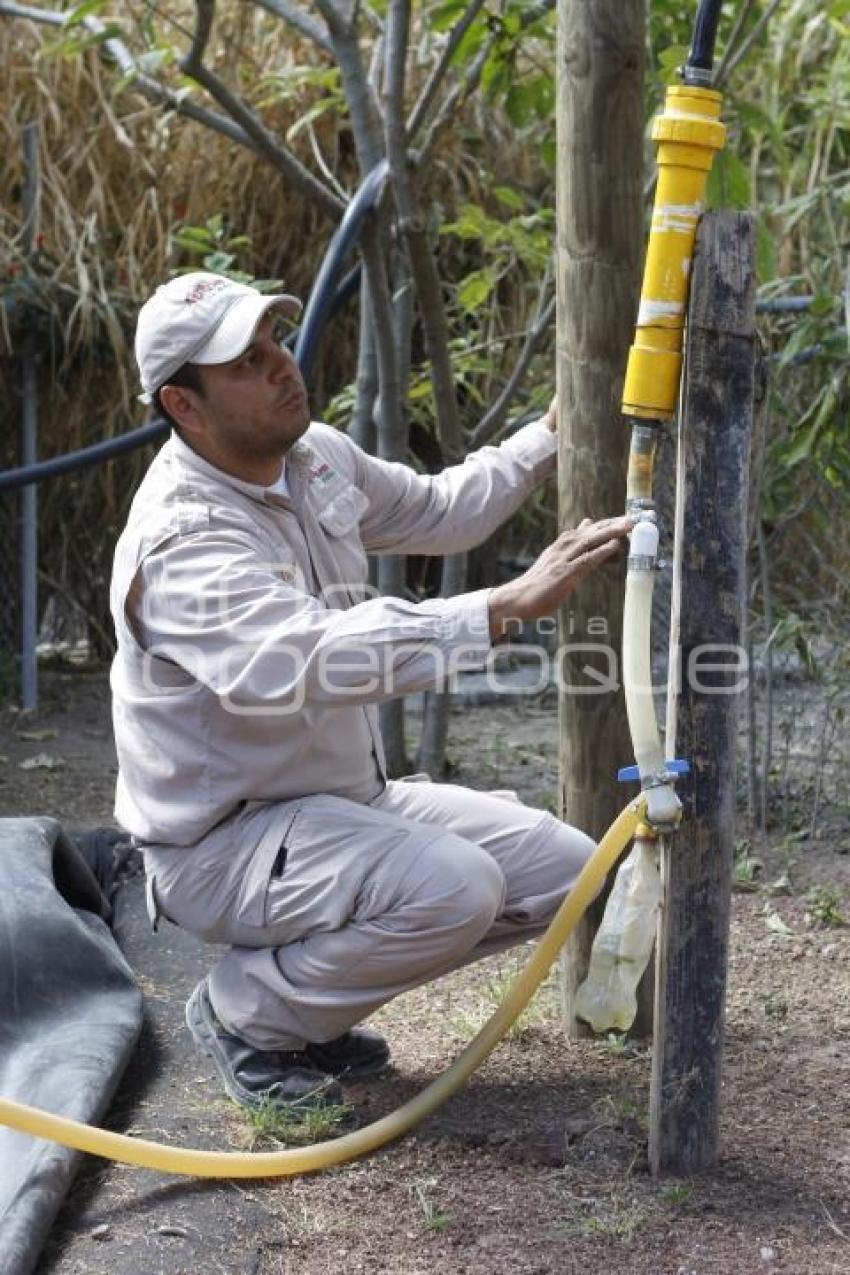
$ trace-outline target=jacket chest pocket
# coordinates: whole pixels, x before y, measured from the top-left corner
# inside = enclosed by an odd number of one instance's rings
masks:
[[[329,562],[317,564],[323,576],[323,593],[326,604],[332,608],[343,608],[353,602],[361,601],[364,596],[364,586],[368,573],[368,562],[359,531],[359,522],[368,507],[368,498],[353,486],[346,486],[320,509],[314,515],[324,534],[321,538],[323,554],[327,554]]]

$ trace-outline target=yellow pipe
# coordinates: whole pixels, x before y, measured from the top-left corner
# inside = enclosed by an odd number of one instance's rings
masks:
[[[496,1011],[450,1067],[418,1095],[391,1114],[362,1129],[335,1140],[306,1147],[266,1153],[213,1152],[168,1146],[103,1130],[0,1097],[0,1123],[29,1134],[102,1157],[164,1172],[210,1178],[260,1178],[297,1175],[322,1169],[360,1157],[405,1134],[452,1095],[493,1050],[537,990],[571,932],[595,896],[644,817],[645,801],[639,797],[624,809],[605,834],[525,966],[510,987]]]
[[[690,271],[698,222],[702,209],[708,175],[715,155],[724,145],[726,130],[720,119],[722,94],[708,88],[680,85],[668,87],[664,111],[654,122],[652,137],[658,144],[658,180],[634,345],[630,351],[623,396],[623,412],[627,415],[657,420],[671,418],[676,411],[682,360],[682,341]]]

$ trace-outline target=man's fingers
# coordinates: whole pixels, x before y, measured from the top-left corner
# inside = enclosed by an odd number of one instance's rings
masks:
[[[587,564],[590,568],[599,562],[617,556],[622,546],[622,542],[618,539],[610,539],[602,544],[594,547],[581,555],[576,561],[577,566]]]
[[[572,561],[572,574],[574,580],[576,574],[580,574],[583,578],[598,567],[618,556],[622,546],[622,541],[605,541],[605,544],[598,544]]]
[[[577,557],[590,547],[594,547],[616,537],[624,539],[631,530],[634,524],[632,518],[620,517],[595,523],[582,523],[578,529],[562,533],[557,543],[563,548]]]
[[[635,519],[627,515],[621,515],[600,520],[592,524],[594,529],[602,532],[606,530],[614,534],[626,534],[635,526]]]

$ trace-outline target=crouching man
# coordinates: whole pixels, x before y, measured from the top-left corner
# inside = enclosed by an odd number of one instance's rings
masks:
[[[386,1040],[361,1022],[385,1002],[419,983],[542,933],[594,847],[587,835],[507,795],[387,776],[376,713],[381,700],[435,686],[447,670],[481,665],[510,622],[552,614],[584,577],[617,554],[632,523],[616,517],[563,533],[524,575],[501,587],[421,602],[367,596],[367,554],[449,554],[472,548],[490,535],[555,468],[554,412],[434,477],[368,456],[343,433],[311,419],[299,367],[280,342],[279,319],[298,312],[295,298],[267,295],[213,274],[194,272],[162,285],[140,311],[135,348],[143,390],[174,427],[139,487],[115,555],[111,599],[118,646],[112,672],[114,726],[119,760],[116,816],[144,851],[150,912],[227,949],[188,1000],[187,1025],[235,1102],[252,1108],[262,1101],[303,1106],[342,1101],[341,1081],[378,1074],[390,1058]]]

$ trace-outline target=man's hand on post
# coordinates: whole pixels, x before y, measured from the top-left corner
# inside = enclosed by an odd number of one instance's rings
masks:
[[[512,582],[494,588],[490,595],[489,604],[491,639],[495,641],[507,635],[511,621],[530,621],[554,614],[581,582],[597,568],[616,557],[635,522],[633,518],[621,516],[593,522],[586,518],[577,529],[565,531],[545,550],[525,573]]]
[[[556,395],[551,401],[546,414],[543,419],[548,427],[553,433],[557,433],[558,423],[557,414],[558,401]]]

